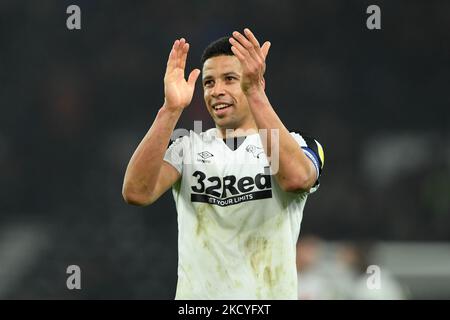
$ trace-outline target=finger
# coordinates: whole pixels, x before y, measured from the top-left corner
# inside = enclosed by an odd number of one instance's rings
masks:
[[[248,68],[252,65],[259,65],[265,61],[257,55],[254,51],[251,54],[248,49],[242,46],[236,39],[232,38],[228,39],[232,45],[232,49],[234,47],[236,51],[236,52],[232,50],[238,58],[240,61],[242,66]]]
[[[185,43],[182,48],[181,50],[180,67],[183,71],[184,72],[186,64],[187,56],[189,49],[189,44],[187,43]]]
[[[185,39],[183,38],[182,37],[179,41],[179,43],[177,49],[177,67],[180,68],[181,68],[182,63],[183,49],[183,48],[185,44]]]
[[[250,29],[246,28],[244,30],[245,35],[247,38],[254,46],[259,48],[260,46],[259,42],[258,41],[254,35],[251,31]]]
[[[230,39],[229,37],[229,42],[233,45],[231,46],[236,48],[236,49],[240,54],[240,55],[244,57],[244,58],[249,56],[250,55],[248,49],[243,46],[240,42],[235,39],[236,38],[231,37]]]
[[[233,37],[237,39],[249,52],[252,56],[257,56],[261,59],[263,59],[263,56],[260,50],[259,44],[255,37],[252,37],[257,41],[253,42],[252,42],[239,32],[235,31],[234,33],[233,31]]]
[[[239,50],[236,46],[232,46],[231,49],[234,54],[238,59],[241,65],[244,69],[248,69],[249,67],[249,60],[247,56]],[[247,50],[246,52],[248,53]]]
[[[234,31],[232,35],[238,42],[248,50],[251,51],[249,50],[253,49],[253,45],[245,36],[240,33],[236,31]]]
[[[238,48],[233,45],[231,48],[231,49],[233,53],[238,59],[241,63],[244,63],[246,60],[246,58],[243,53],[240,52]]]
[[[259,42],[255,36],[250,29],[246,28],[245,27],[244,32],[248,40],[252,43],[254,47],[256,52],[260,58],[264,61],[266,56],[262,51],[262,49]]]
[[[175,56],[175,69],[178,65],[179,55],[179,49],[180,41],[178,38],[175,42],[174,48]]]
[[[199,69],[196,69],[192,70],[188,78],[188,82],[189,86],[194,87],[197,80],[200,74],[200,70]]]
[[[176,40],[173,45],[169,54],[169,57],[167,63],[167,71],[172,70],[176,67],[177,61],[177,54],[175,49],[176,45],[176,44],[178,40]]]
[[[263,45],[261,49],[262,53],[264,57],[264,61],[265,60],[268,54],[269,50],[271,46],[271,43],[268,41],[266,41]]]

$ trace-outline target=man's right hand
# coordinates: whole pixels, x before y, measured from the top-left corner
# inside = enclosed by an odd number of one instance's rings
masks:
[[[190,104],[192,99],[196,81],[200,73],[199,69],[192,70],[186,82],[185,77],[185,70],[187,54],[189,50],[189,45],[184,38],[175,41],[169,55],[164,81],[165,99],[164,106],[171,111],[181,111]]]

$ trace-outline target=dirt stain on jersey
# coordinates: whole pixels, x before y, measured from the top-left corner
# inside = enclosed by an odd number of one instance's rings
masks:
[[[263,295],[262,291],[264,290],[262,285],[263,281],[262,277],[262,273],[264,269],[264,266],[270,265],[271,254],[270,251],[269,241],[264,237],[256,235],[250,235],[246,240],[244,244],[247,254],[250,258],[250,262],[251,268],[254,274],[257,281],[256,292],[257,299],[261,299]]]
[[[266,266],[264,269],[263,277],[265,282],[267,286],[272,287],[274,281],[272,272],[269,266]]]
[[[209,205],[205,204],[207,205],[199,205],[196,211],[197,217],[196,235],[198,236],[203,233],[206,234],[209,226],[211,225],[211,219],[208,215],[208,210]]]
[[[276,222],[276,226],[275,224],[276,229],[280,229],[282,228],[284,223],[285,223],[285,220],[283,216],[282,215],[278,215]]]
[[[217,264],[216,267],[216,271],[219,276],[225,281],[229,281],[230,277],[228,270],[223,266],[219,256],[217,252],[213,249],[211,244],[209,240],[203,238],[202,243],[203,248],[207,250],[211,256],[215,259]]]
[[[251,235],[245,242],[245,247],[247,252],[250,257],[250,263],[253,271],[258,278],[261,277],[263,271],[262,270],[261,266],[266,265],[270,265],[271,259],[271,248],[268,240],[264,237]]]
[[[272,288],[275,286],[283,271],[282,266],[277,266],[273,269],[272,270],[271,266],[265,266],[263,276],[265,284],[269,287]]]
[[[263,291],[265,292],[264,296],[267,296],[278,284],[280,278],[281,278],[283,270],[282,266],[278,266],[274,267],[272,264],[273,247],[271,243],[267,238],[260,236],[254,236],[254,235],[247,238],[245,242],[245,247],[250,258],[250,264],[256,279],[259,284],[257,288],[257,296],[261,296]]]
[[[234,283],[235,287],[238,288],[242,288],[243,286],[242,282],[238,280],[237,279]]]

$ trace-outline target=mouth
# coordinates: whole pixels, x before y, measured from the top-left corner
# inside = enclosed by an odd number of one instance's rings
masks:
[[[212,109],[214,110],[214,114],[219,117],[225,115],[230,108],[233,104],[223,103],[213,104]]]
[[[233,104],[220,103],[222,104],[216,104],[211,107],[216,111],[225,109],[231,106]]]

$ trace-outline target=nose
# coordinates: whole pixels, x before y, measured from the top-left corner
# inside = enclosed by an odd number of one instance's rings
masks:
[[[225,87],[222,81],[216,81],[213,88],[212,89],[211,94],[213,97],[217,97],[225,94]]]

